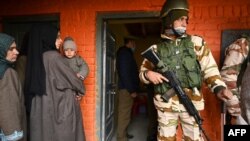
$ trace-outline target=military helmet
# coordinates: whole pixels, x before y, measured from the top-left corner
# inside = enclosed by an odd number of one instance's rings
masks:
[[[167,16],[170,12],[170,11],[175,10],[184,10],[188,12],[189,10],[189,6],[187,0],[166,0],[166,1],[163,6],[160,13],[160,18],[163,18]]]

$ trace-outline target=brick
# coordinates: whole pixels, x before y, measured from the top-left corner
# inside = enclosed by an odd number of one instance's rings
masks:
[[[233,11],[232,6],[225,6],[224,9],[224,16],[227,17],[233,17]]]
[[[152,6],[156,6],[161,7],[163,5],[164,1],[160,0],[149,0],[151,5]]]
[[[237,5],[234,5],[233,8],[233,15],[236,17],[240,17],[241,15],[241,7]]]
[[[94,104],[95,102],[96,101],[92,98],[87,98],[85,100],[87,105],[88,104]]]
[[[250,15],[250,7],[249,9],[250,5],[249,3],[247,7],[248,7],[248,15]]]
[[[207,19],[210,18],[209,13],[209,8],[205,7],[202,7],[202,12],[201,10],[202,14],[201,15],[203,19]]]
[[[202,16],[202,9],[203,11],[202,7],[194,7],[194,18],[201,18]]]
[[[217,12],[217,7],[211,7],[211,6],[208,8],[210,17],[218,17]]]
[[[208,31],[213,30],[217,30],[217,25],[207,24],[197,24],[196,26],[196,30],[201,30]]]
[[[241,6],[241,16],[244,17],[248,17],[250,14],[248,12],[249,7],[246,6],[248,5],[245,5]]]
[[[189,16],[188,14],[189,18],[193,18],[194,16],[194,8],[195,7],[191,6],[189,8]]]
[[[220,17],[213,17],[215,18],[211,18],[206,21],[207,24],[211,24],[217,27],[217,31],[218,30],[218,26],[221,24],[226,23],[224,22],[228,22],[226,18]]]
[[[198,30],[195,30],[188,32],[193,35],[197,35],[203,37],[204,37],[204,33],[205,35],[204,31]]]
[[[217,6],[217,17],[223,17],[224,15],[224,8],[221,6]]]
[[[216,30],[211,30],[207,32],[205,36],[208,37],[218,39],[220,36],[220,31]]]

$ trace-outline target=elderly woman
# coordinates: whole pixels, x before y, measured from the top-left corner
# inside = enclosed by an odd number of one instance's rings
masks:
[[[24,103],[24,97],[23,95],[21,83],[19,79],[16,71],[12,68],[13,64],[16,60],[19,53],[17,50],[16,45],[14,38],[6,34],[2,33],[0,33],[0,129],[1,131],[0,136],[0,140],[5,141],[16,141],[22,139],[22,140],[26,140],[25,136],[26,124],[26,119]]]

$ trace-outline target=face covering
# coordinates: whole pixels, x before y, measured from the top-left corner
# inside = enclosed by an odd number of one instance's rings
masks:
[[[175,33],[176,33],[180,36],[184,34],[186,31],[186,27],[183,27],[182,26],[174,28]]]
[[[133,47],[131,48],[132,52],[135,52],[135,49],[137,48]]]

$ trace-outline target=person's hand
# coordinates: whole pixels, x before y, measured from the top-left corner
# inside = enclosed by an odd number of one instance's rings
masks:
[[[170,81],[161,74],[157,72],[152,71],[148,70],[150,71],[145,72],[145,74],[146,72],[145,77],[147,77],[147,79],[151,82],[156,85],[160,83],[163,83],[165,80],[166,82]]]
[[[82,97],[82,94],[75,94],[75,98],[77,101],[81,101]]]
[[[137,97],[137,93],[135,92],[134,92],[130,94],[132,98],[136,98]]]
[[[233,95],[231,91],[227,89],[223,89],[217,93],[217,97],[223,101],[226,102],[228,100],[232,99]]]
[[[76,74],[79,79],[81,75],[79,74],[81,73],[76,73]]]
[[[236,95],[233,95],[231,91],[227,89],[224,89],[220,91],[217,95],[218,98],[225,102],[227,110],[228,111],[230,115],[235,116],[239,116],[241,113],[240,104],[239,106],[239,101]]]
[[[238,98],[234,95],[232,98],[232,99],[226,101],[226,106],[228,111],[230,115],[235,116],[239,116],[241,113],[241,111]]]

